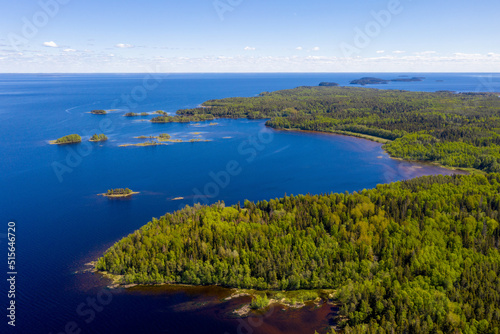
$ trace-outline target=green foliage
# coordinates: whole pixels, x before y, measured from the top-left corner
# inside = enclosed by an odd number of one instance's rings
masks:
[[[104,110],[92,110],[91,113],[93,114],[100,115],[104,115],[108,113]]]
[[[210,115],[202,114],[202,115],[180,116],[169,116],[167,115],[157,116],[151,119],[151,122],[156,123],[169,123],[174,122],[179,123],[198,122],[202,121],[215,120],[214,116]]]
[[[159,134],[158,138],[159,136],[159,138],[164,140],[172,138],[171,137],[170,135],[166,133],[161,133],[163,134]]]
[[[141,111],[140,116],[147,116],[150,115],[146,112],[142,112]]]
[[[127,188],[117,188],[115,189],[110,189],[107,191],[107,195],[127,195],[132,193],[133,192],[131,189]]]
[[[258,295],[256,295],[255,298],[252,299],[250,306],[253,309],[262,309],[268,306],[269,302],[269,299],[268,299],[266,294],[262,295],[264,296]]]
[[[81,141],[81,136],[77,134],[72,134],[60,138],[55,141],[56,144],[65,144],[76,143],[80,143]]]
[[[493,333],[500,328],[500,258],[499,247],[500,174],[462,176],[431,176],[379,186],[375,189],[349,194],[299,195],[255,203],[246,200],[244,206],[225,207],[222,202],[209,206],[195,205],[153,220],[142,228],[116,243],[98,261],[96,268],[124,276],[124,282],[159,283],[217,284],[231,287],[276,290],[320,289],[337,289],[337,299],[342,302],[341,312],[345,333],[377,332],[418,333],[458,332]],[[427,136],[419,140],[425,143]]]
[[[420,160],[435,161],[448,166],[475,168],[490,172],[500,172],[500,100],[495,93],[455,93],[443,91],[433,93],[392,90],[384,90],[350,87],[322,87],[302,87],[270,93],[266,92],[251,98],[232,98],[206,101],[201,108],[179,110],[178,115],[191,116],[212,115],[216,117],[234,118],[269,119],[266,123],[269,127],[284,129],[293,129],[367,135],[395,141],[385,145],[385,149],[393,156],[411,160]],[[415,81],[421,78],[395,79]]]
[[[124,116],[128,117],[132,117],[139,116],[139,114],[133,112],[129,112],[124,115]]]
[[[94,134],[90,139],[90,141],[97,142],[104,141],[108,140],[108,137],[106,135],[102,134],[96,135],[98,134]]]

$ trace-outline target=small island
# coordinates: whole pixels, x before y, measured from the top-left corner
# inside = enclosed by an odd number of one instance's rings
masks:
[[[98,109],[97,110],[93,110],[92,109],[91,114],[99,115],[103,115],[107,114],[107,111],[106,110]]]
[[[100,142],[108,140],[108,137],[106,135],[102,134],[96,135],[98,134],[94,134],[90,139],[89,141],[94,142]]]
[[[168,115],[168,113],[162,110],[158,110],[156,111],[152,114],[164,115]]]
[[[132,117],[139,116],[139,114],[133,112],[129,112],[123,115],[126,117]]]
[[[118,188],[114,189],[110,189],[105,193],[101,194],[97,194],[103,196],[110,198],[112,198],[127,197],[134,195],[132,194],[137,194],[140,192],[135,192],[128,188]]]
[[[387,84],[390,82],[418,82],[422,81],[426,78],[424,77],[411,77],[413,78],[402,77],[394,79],[388,80],[378,78],[370,77],[363,77],[363,78],[351,81],[350,84],[366,85],[377,84]]]
[[[323,82],[319,83],[319,86],[332,87],[340,86],[338,85],[340,84],[333,82]]]
[[[77,134],[72,134],[60,138],[56,140],[50,141],[50,144],[55,144],[60,145],[67,144],[80,143],[81,141],[81,136]]]
[[[363,77],[363,78],[351,81],[350,84],[366,85],[373,84],[385,84],[389,83],[389,80],[379,79],[381,78],[367,77]]]
[[[151,146],[168,145],[163,143],[157,142],[153,140],[154,141],[149,141],[141,143],[133,144],[124,144],[118,146],[120,147],[137,146],[139,147],[144,146]]]

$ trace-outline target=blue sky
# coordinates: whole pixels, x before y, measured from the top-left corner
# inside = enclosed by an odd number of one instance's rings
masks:
[[[364,0],[346,1],[324,0],[308,1],[280,0],[146,0],[141,2],[128,0],[49,0],[31,1],[3,1],[0,16],[0,72],[302,72],[434,72],[500,72],[500,44],[498,36],[500,29],[500,2],[496,0],[467,1],[459,0]]]

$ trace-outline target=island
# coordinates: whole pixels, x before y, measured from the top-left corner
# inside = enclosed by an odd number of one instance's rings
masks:
[[[415,77],[409,78],[405,77],[388,80],[378,78],[370,77],[363,77],[363,78],[351,81],[350,84],[365,85],[383,84],[387,84],[390,82],[417,82],[422,81],[426,78],[424,77]]]
[[[80,143],[81,141],[81,136],[77,134],[72,134],[65,136],[57,139],[57,140],[50,141],[51,144],[55,144],[60,145],[69,144]]]
[[[142,143],[132,144],[124,144],[118,146],[120,147],[124,147],[135,146],[140,147],[153,146],[168,145],[163,143],[161,143],[153,140],[151,141],[147,141]]]
[[[338,85],[340,84],[333,82],[323,82],[319,83],[319,86],[332,87],[340,86]]]
[[[100,142],[108,140],[108,137],[104,134],[94,134],[90,139],[89,141],[94,142]]]
[[[214,120],[216,118],[212,115],[208,114],[203,114],[201,115],[183,115],[169,116],[167,115],[157,116],[151,119],[150,121],[154,123],[187,123],[191,122],[210,121]]]
[[[381,78],[367,77],[362,77],[364,78],[353,80],[349,83],[351,84],[364,85],[381,84],[385,84],[389,83],[389,80],[379,79]]]
[[[158,110],[153,113],[155,114],[164,115],[168,115],[168,113],[162,110]]]
[[[110,198],[130,197],[131,196],[135,194],[137,194],[140,192],[135,192],[128,188],[118,188],[114,189],[110,189],[105,193],[101,194],[97,194],[103,196]]]
[[[103,115],[107,114],[107,111],[105,110],[100,109],[96,110],[92,110],[91,113],[97,115]]]
[[[126,117],[134,117],[139,116],[139,114],[132,112],[127,112],[127,113],[123,115]]]
[[[282,130],[302,130],[343,134],[385,141],[383,148],[393,156],[408,160],[421,160],[471,170],[469,175],[427,176],[378,186],[350,193],[293,195],[256,202],[248,201],[229,206],[220,201],[211,205],[189,206],[154,220],[115,243],[95,262],[95,270],[112,279],[114,284],[170,284],[217,285],[235,289],[235,295],[251,295],[252,300],[235,311],[240,317],[273,304],[283,304],[301,307],[307,302],[335,303],[339,311],[334,320],[338,326],[329,330],[350,333],[496,333],[500,327],[500,222],[500,100],[495,93],[412,92],[397,90],[382,90],[354,87],[316,87],[295,88],[247,98],[230,98],[206,101],[201,107],[176,111],[178,115],[263,119],[269,127]]]

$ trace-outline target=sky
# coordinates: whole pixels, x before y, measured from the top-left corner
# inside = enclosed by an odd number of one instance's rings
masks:
[[[500,19],[500,0],[354,0],[350,1],[328,0],[297,1],[293,0],[100,0],[19,0],[2,2],[0,16],[0,73],[60,73],[229,72],[500,72]]]

